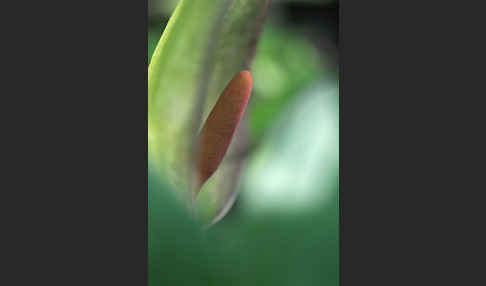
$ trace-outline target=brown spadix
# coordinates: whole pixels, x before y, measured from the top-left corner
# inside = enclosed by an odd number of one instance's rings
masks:
[[[241,71],[230,81],[218,99],[214,107],[207,118],[199,134],[199,143],[197,155],[198,191],[201,187],[211,176],[215,172],[222,161],[229,147],[235,132],[242,118],[251,94],[252,88],[252,77],[250,71]]]

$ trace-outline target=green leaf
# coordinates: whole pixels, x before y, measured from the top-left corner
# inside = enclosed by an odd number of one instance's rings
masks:
[[[148,114],[149,158],[153,163],[157,173],[165,175],[171,186],[179,191],[190,193],[190,165],[194,139],[198,130],[206,118],[226,85],[237,72],[250,68],[269,0],[225,0],[197,1],[181,0],[170,19],[156,48],[152,57],[148,72]],[[205,210],[209,209],[210,216],[218,213],[225,201],[218,199],[233,191],[240,163],[233,160],[231,164],[222,164],[212,178],[213,184],[206,184],[201,191],[211,194],[208,200],[200,202]],[[245,145],[248,139],[238,129],[236,136],[242,142],[233,142],[228,151],[227,156],[235,152],[236,146]]]
[[[205,250],[202,233],[200,228],[187,212],[184,208],[184,203],[179,200],[165,183],[156,175],[149,171],[154,169],[149,167],[148,184],[148,280],[150,286],[163,285],[195,285],[202,281],[208,281],[212,273],[208,267],[208,256]]]

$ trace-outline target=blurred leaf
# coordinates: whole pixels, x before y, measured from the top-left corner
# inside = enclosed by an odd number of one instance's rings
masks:
[[[294,32],[277,28],[269,25],[264,32],[254,62],[253,69],[255,81],[254,82],[254,93],[255,99],[249,109],[250,114],[251,112],[250,123],[251,133],[253,138],[260,140],[264,133],[275,121],[279,114],[292,100],[300,91],[314,81],[318,79],[322,71],[318,53],[315,47],[305,38]]]
[[[177,5],[178,1],[180,0],[148,0],[148,11],[149,21],[153,22],[155,19],[167,16],[168,18],[173,11]]]
[[[245,206],[253,213],[269,212],[297,212],[310,210],[319,207],[321,202],[333,197],[335,191],[334,186],[338,180],[339,156],[339,111],[338,84],[336,79],[328,78],[302,92],[284,111],[272,127],[262,143],[252,156],[244,176],[244,194],[241,198],[248,202]]]
[[[189,192],[190,173],[189,164],[191,156],[191,145],[197,130],[208,115],[225,86],[236,73],[249,68],[254,52],[269,0],[227,0],[197,1],[181,0],[169,21],[151,59],[148,77],[148,112],[149,158],[153,161],[156,172],[166,174],[170,185],[178,191]],[[226,184],[220,180],[234,181],[239,174],[233,170],[242,162],[234,162],[230,164],[223,164],[211,179],[218,181],[213,184],[206,184],[201,191],[210,194],[210,200],[220,196],[225,197],[234,190],[234,184]],[[224,203],[213,204],[199,199],[202,209],[216,215]],[[235,143],[231,145],[228,154],[233,152]],[[244,142],[246,138],[239,136]]]
[[[250,285],[275,285],[338,286],[339,242],[338,232],[339,212],[337,206],[337,196],[324,203],[320,202],[318,208],[311,212],[298,214],[286,213],[276,213],[250,218],[244,217],[225,224],[226,219],[209,230],[207,241],[209,242],[210,262],[217,269],[219,285],[245,286]],[[337,184],[331,187],[337,193]]]
[[[188,214],[183,203],[174,194],[158,175],[151,172],[149,167],[148,210],[148,271],[149,285],[199,285],[197,284],[209,285],[210,275],[213,273],[209,270],[207,256],[202,238],[202,234],[196,223]]]
[[[338,286],[338,213],[336,197],[319,206],[317,211],[296,215],[282,214],[249,218],[245,217],[228,224],[219,224],[206,233],[202,232],[184,209],[183,205],[158,176],[149,171],[149,207],[148,277],[150,286],[167,285],[191,285],[234,286],[261,285],[275,286],[288,285],[302,285],[311,286],[316,285]]]
[[[150,62],[154,51],[160,38],[162,32],[161,28],[150,27],[148,31],[148,62]]]

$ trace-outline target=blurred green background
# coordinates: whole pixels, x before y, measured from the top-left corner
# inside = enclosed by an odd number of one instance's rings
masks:
[[[226,216],[206,232],[194,221],[183,205],[165,183],[149,172],[149,285],[339,285],[339,153],[338,12],[338,3],[334,1],[273,0],[268,16],[252,67],[254,89],[248,110],[251,146],[239,184],[237,200]],[[149,0],[148,51],[149,61],[170,16],[178,1]]]

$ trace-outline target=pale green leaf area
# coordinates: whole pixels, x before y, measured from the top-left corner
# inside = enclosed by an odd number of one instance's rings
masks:
[[[246,213],[259,216],[274,212],[287,214],[311,211],[330,203],[337,207],[337,191],[335,187],[338,181],[339,157],[339,94],[338,83],[336,79],[331,77],[322,79],[317,83],[309,87],[295,97],[287,108],[276,118],[276,122],[267,130],[268,134],[265,139],[247,163],[247,168],[243,178],[243,188],[242,197],[244,209]]]
[[[268,2],[264,0],[225,0],[197,1],[181,0],[171,17],[157,46],[151,59],[148,74],[148,119],[149,157],[157,173],[165,174],[171,186],[179,192],[189,191],[189,170],[188,165],[192,141],[194,136],[193,120],[201,97],[205,96],[202,107],[202,115],[197,125],[202,124],[225,86],[237,72],[250,68]],[[214,175],[211,182],[205,185],[201,193],[217,188],[231,188],[214,194],[232,193],[234,184],[228,183],[237,179],[240,162],[222,165]],[[245,146],[246,137],[241,134],[242,143],[233,143],[227,154],[235,152],[235,146]],[[219,212],[216,207],[213,213]]]

